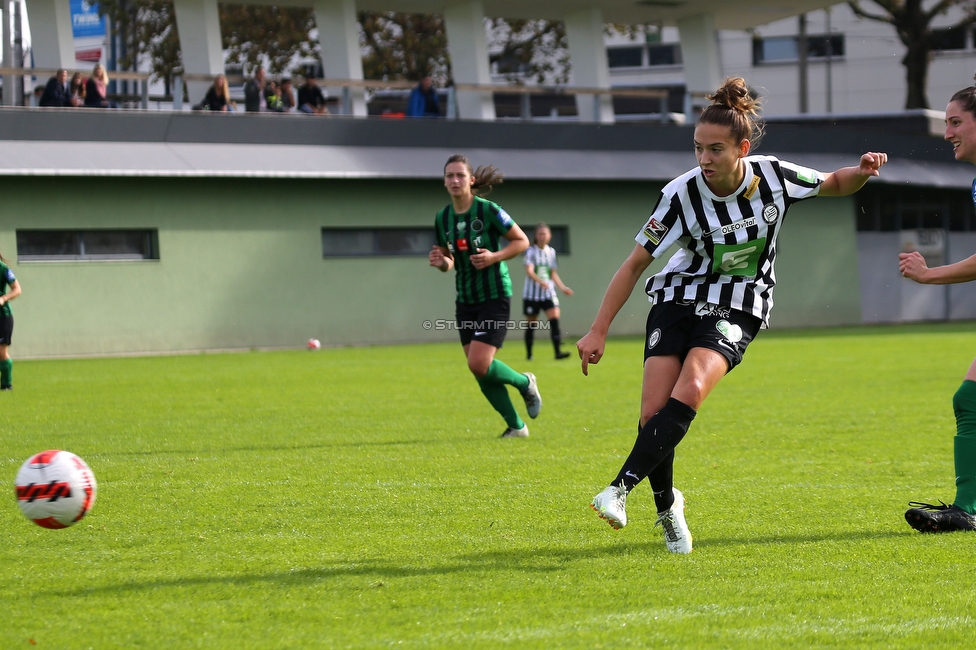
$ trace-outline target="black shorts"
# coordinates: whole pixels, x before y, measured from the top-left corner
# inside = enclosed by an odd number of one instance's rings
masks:
[[[727,360],[729,371],[741,362],[746,348],[761,328],[761,319],[734,309],[690,301],[658,303],[652,307],[647,319],[644,358],[645,362],[649,357],[676,355],[683,361],[691,348],[700,347],[716,351]]]
[[[0,314],[0,345],[10,345],[12,341],[12,334],[14,325],[14,321],[13,317]]]
[[[474,304],[456,302],[456,324],[462,345],[467,345],[473,341],[485,343],[498,348],[502,347],[507,332],[510,315],[510,298],[497,298]]]
[[[523,314],[527,316],[537,316],[559,305],[551,299],[540,301],[523,299]]]

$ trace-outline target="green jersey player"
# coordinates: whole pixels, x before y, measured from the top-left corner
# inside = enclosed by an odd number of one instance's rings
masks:
[[[490,166],[473,170],[466,157],[453,154],[444,167],[444,183],[452,201],[437,214],[435,221],[436,242],[429,255],[429,264],[443,272],[454,269],[456,273],[456,324],[469,368],[487,399],[506,421],[507,427],[501,437],[528,437],[528,428],[515,410],[507,390],[507,385],[513,386],[522,394],[530,418],[536,418],[542,405],[535,377],[532,373],[519,373],[493,357],[504,341],[510,316],[511,281],[505,260],[512,259],[528,248],[529,242],[523,231],[500,206],[481,197],[502,180],[502,174]]]
[[[976,438],[976,362],[974,360],[953,398],[953,405],[956,422],[956,434],[954,440],[954,455],[956,495],[952,505],[909,502],[912,507],[905,514],[907,522],[915,529],[924,532],[976,531]],[[956,159],[976,164],[976,86],[971,86],[954,93],[946,109],[945,139],[952,143]],[[976,255],[952,264],[929,268],[918,251],[900,254],[900,270],[903,276],[924,284],[951,284],[976,280]],[[976,181],[973,182],[973,198],[976,203]]]
[[[0,390],[12,390],[12,368],[13,364],[9,354],[9,347],[11,343],[14,322],[9,302],[21,294],[21,287],[14,274],[8,265],[6,260],[0,254]]]

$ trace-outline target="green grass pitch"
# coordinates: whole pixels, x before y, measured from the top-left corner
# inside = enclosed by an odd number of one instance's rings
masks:
[[[676,485],[685,492],[696,551],[688,557],[667,554],[646,483],[630,495],[627,528],[615,532],[588,508],[589,500],[614,476],[634,440],[638,414],[641,340],[611,339],[605,359],[584,379],[576,362],[542,358],[524,361],[521,341],[513,335],[498,356],[513,367],[537,373],[545,405],[527,440],[497,438],[505,426],[483,399],[455,344],[183,356],[15,362],[15,391],[0,395],[0,470],[8,495],[0,510],[0,648],[496,648],[501,647],[652,648],[971,647],[976,627],[976,534],[920,535],[902,520],[908,500],[953,499],[951,398],[976,351],[972,324],[950,325],[764,333],[706,402],[677,453]],[[99,480],[98,500],[88,518],[66,531],[41,530],[20,515],[13,493],[13,477],[28,455],[49,448],[69,449],[87,460]]]

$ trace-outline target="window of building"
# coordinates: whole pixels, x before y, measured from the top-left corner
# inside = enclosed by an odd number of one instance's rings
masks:
[[[682,64],[680,44],[676,43],[649,43],[645,45],[607,48],[608,66],[611,68],[671,66]]]
[[[322,228],[321,234],[323,257],[401,256],[427,255],[435,243],[434,227],[385,227],[383,228]]]
[[[960,27],[945,29],[932,29],[932,38],[933,50],[938,51],[966,50],[966,28]]]
[[[158,246],[158,235],[156,230],[20,230],[16,231],[18,261],[131,260],[146,260],[159,259]]]
[[[559,255],[566,255],[570,254],[569,230],[568,226],[563,226],[549,225],[552,234],[552,238],[549,244]],[[534,243],[534,236],[535,226],[521,226],[523,231],[529,239],[530,243]]]
[[[969,191],[958,189],[928,188],[874,184],[868,184],[855,195],[857,203],[857,231],[885,231],[890,232],[908,229],[939,229],[964,232],[976,231],[976,211]]]
[[[433,227],[381,227],[379,228],[322,228],[322,243],[323,257],[414,256],[426,256],[435,244],[435,235]],[[550,244],[559,254],[569,254],[569,235],[567,226],[550,226],[552,237]],[[534,234],[534,227],[525,226],[521,227],[531,242]]]
[[[793,63],[799,61],[799,40],[797,36],[782,36],[784,37],[753,38],[753,64],[758,65],[766,63]],[[807,37],[807,59],[813,61],[824,59],[828,57],[843,57],[845,53],[845,42],[843,34],[833,34],[829,35],[812,35]]]
[[[678,65],[682,63],[680,44],[674,43],[670,44],[648,44],[648,63],[649,67],[662,66]]]
[[[630,67],[641,67],[643,64],[643,46],[629,46],[627,47],[615,47],[607,49],[608,66],[611,68]]]

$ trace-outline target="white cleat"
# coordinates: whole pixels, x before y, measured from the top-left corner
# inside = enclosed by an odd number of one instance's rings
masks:
[[[523,425],[523,427],[519,429],[509,427],[501,434],[501,438],[525,438],[529,437],[529,431],[527,425]]]
[[[528,372],[524,375],[529,379],[529,385],[525,391],[521,393],[525,403],[529,417],[535,419],[539,414],[542,404],[541,396],[538,389],[536,377],[533,373]]]
[[[660,514],[654,526],[661,525],[664,531],[666,546],[671,553],[688,554],[692,552],[692,537],[684,516],[684,501],[683,494],[677,489],[673,487],[674,502],[670,509]]]
[[[626,526],[627,520],[625,508],[627,492],[621,487],[610,485],[592,499],[591,507],[598,513],[598,515],[609,523],[611,527],[618,530]]]

